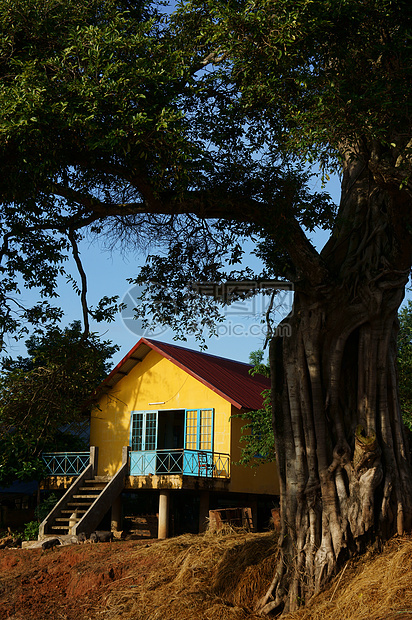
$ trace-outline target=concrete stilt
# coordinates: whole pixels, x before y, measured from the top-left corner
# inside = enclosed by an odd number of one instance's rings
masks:
[[[121,515],[122,509],[121,498],[120,494],[113,502],[111,510],[111,531],[117,531],[121,530]]]
[[[209,514],[209,491],[200,491],[199,518],[199,533],[205,532],[207,527],[208,520]]]
[[[161,490],[159,494],[159,506],[158,529],[158,539],[166,539],[168,536],[169,509],[170,491],[168,490]]]
[[[258,505],[257,501],[255,497],[253,497],[249,499],[249,506],[251,507],[252,517],[252,525],[253,531],[257,532],[258,514]]]

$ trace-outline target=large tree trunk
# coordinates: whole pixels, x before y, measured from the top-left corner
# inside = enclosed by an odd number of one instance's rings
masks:
[[[290,337],[276,337],[272,342],[270,355],[273,386],[273,412],[278,470],[280,478],[282,531],[280,537],[278,568],[268,593],[260,603],[261,613],[293,610],[319,590],[348,557],[363,550],[368,543],[385,539],[410,528],[412,513],[412,488],[408,447],[403,428],[397,392],[396,351],[397,314],[409,273],[410,249],[409,234],[392,215],[396,207],[400,216],[403,208],[410,208],[409,198],[396,186],[391,190],[367,164],[348,158],[345,169],[339,219],[333,236],[322,254],[329,278],[312,289],[305,280],[297,282],[293,315],[285,319],[292,327]]]

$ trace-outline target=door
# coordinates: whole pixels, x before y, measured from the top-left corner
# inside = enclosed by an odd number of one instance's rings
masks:
[[[131,447],[130,464],[130,475],[146,475],[156,473],[156,457],[157,441],[158,415],[158,411],[148,411],[146,412],[132,412],[131,425],[131,434],[130,443]]]
[[[181,474],[182,470],[184,439],[184,422],[185,410],[159,410],[158,415],[157,455],[156,474]]]
[[[185,448],[184,469],[183,474],[207,477],[213,475],[213,439],[214,409],[187,409],[185,415]]]

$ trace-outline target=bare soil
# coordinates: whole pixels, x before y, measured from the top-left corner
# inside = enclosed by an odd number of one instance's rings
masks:
[[[47,620],[80,620],[97,617],[97,613],[104,605],[104,600],[111,588],[126,574],[134,574],[135,578],[129,577],[130,585],[138,585],[142,575],[152,562],[147,557],[136,563],[134,552],[140,543],[132,542],[69,546],[45,551],[39,549],[28,550],[8,549],[0,551],[0,618],[18,620]]]

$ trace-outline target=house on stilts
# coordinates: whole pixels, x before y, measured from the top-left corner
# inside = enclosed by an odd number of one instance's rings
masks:
[[[42,485],[44,489],[63,490],[64,494],[40,527],[40,537],[52,534],[90,532],[104,525],[115,530],[123,528],[126,520],[153,517],[158,538],[190,531],[204,531],[210,509],[250,508],[254,528],[264,528],[270,520],[270,508],[275,505],[279,490],[275,463],[267,463],[253,468],[240,465],[242,427],[246,422],[239,415],[262,407],[262,391],[269,389],[269,380],[262,376],[250,374],[250,365],[142,337],[126,356],[111,372],[95,392],[90,424],[90,454],[44,454],[49,475]]]

